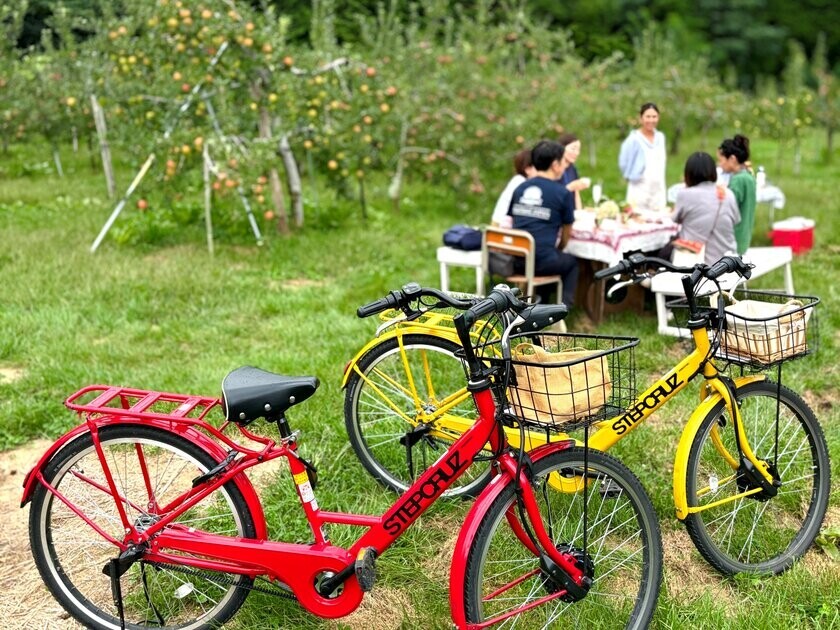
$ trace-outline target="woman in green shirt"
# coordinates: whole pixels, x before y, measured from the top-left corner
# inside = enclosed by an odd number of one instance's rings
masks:
[[[724,172],[731,174],[728,186],[735,196],[742,220],[735,226],[735,235],[738,253],[743,255],[749,247],[754,225],[756,202],[756,181],[746,165],[750,158],[749,147],[749,139],[742,135],[735,135],[734,138],[724,140],[718,150],[718,164]]]

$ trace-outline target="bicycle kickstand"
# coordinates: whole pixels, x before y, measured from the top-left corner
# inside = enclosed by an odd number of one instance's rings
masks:
[[[129,569],[132,564],[142,556],[144,549],[138,545],[131,545],[117,557],[110,560],[103,568],[102,572],[110,577],[112,596],[118,612],[121,630],[125,630],[125,625],[123,601],[120,580],[122,575]]]
[[[121,574],[120,567],[120,558],[115,558],[110,560],[106,566],[110,577],[112,596],[117,609],[120,622],[120,626],[121,630],[125,630],[125,622],[120,579]]]

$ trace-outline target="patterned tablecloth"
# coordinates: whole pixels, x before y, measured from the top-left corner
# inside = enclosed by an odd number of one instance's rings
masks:
[[[585,220],[588,217],[582,217],[584,220],[576,220],[573,226],[572,236],[563,251],[579,258],[602,262],[608,265],[613,265],[623,258],[624,253],[635,250],[648,251],[655,251],[667,244],[672,237],[678,232],[679,226],[666,217],[654,222],[643,222],[631,221],[625,224],[612,220],[605,220],[597,228],[592,221]]]

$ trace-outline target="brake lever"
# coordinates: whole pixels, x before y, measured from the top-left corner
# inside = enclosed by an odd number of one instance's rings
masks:
[[[638,278],[634,276],[633,278],[626,280],[617,282],[610,287],[607,291],[606,296],[607,299],[611,298],[617,291],[631,285],[636,284],[642,280],[642,277],[638,277]]]

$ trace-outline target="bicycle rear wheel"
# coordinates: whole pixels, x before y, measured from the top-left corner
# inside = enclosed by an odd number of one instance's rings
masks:
[[[62,606],[83,625],[101,628],[121,628],[113,600],[109,576],[103,574],[103,567],[120,552],[44,486],[37,486],[30,509],[29,531],[34,560],[47,586]],[[154,428],[132,425],[116,425],[99,430],[100,443],[129,519],[138,527],[159,517],[158,509],[191,487],[192,479],[217,465],[210,454],[176,434]],[[186,568],[141,561],[135,562],[121,579],[124,614],[127,628],[158,627],[196,630],[219,627],[237,611],[247,595],[251,580],[243,576],[195,571]],[[45,465],[44,479],[98,526],[119,541],[125,533],[90,434],[84,434],[63,448]],[[178,524],[216,533],[251,538],[257,537],[253,519],[244,497],[233,482],[229,482],[177,519]]]
[[[477,415],[471,395],[465,389],[465,375],[461,360],[455,354],[460,345],[433,335],[413,334],[385,340],[361,357],[347,384],[345,396],[345,421],[350,443],[363,465],[373,477],[389,488],[401,493],[444,453],[461,433],[446,427],[446,417],[456,418],[471,424]],[[483,462],[473,464],[444,496],[475,497],[489,480],[489,463]]]
[[[594,581],[587,595],[578,602],[569,603],[558,597],[536,605],[558,589],[541,569],[539,560],[518,539],[507,520],[518,517],[514,483],[509,483],[484,514],[469,554],[464,587],[465,607],[468,622],[477,623],[498,620],[498,627],[553,628],[562,626],[573,628],[645,628],[649,623],[657,601],[662,571],[662,551],[659,527],[651,502],[635,475],[620,462],[607,454],[591,450],[588,455],[588,490],[562,491],[549,484],[549,476],[559,476],[570,486],[583,486],[584,450],[577,446],[549,455],[535,463],[533,471],[537,498],[546,530],[559,549],[573,549],[583,563],[590,563]],[[587,497],[587,548],[583,549],[583,515],[584,493]]]
[[[776,436],[777,384],[767,381],[749,384],[737,390],[736,394],[748,442],[759,461],[775,463],[774,477],[782,482],[773,498],[762,493],[729,501],[689,515],[685,521],[688,532],[700,553],[711,565],[724,574],[747,572],[778,574],[790,567],[793,562],[804,554],[818,533],[827,508],[830,489],[830,464],[828,450],[820,425],[808,405],[795,393],[786,387],[780,387],[778,429],[778,442]],[[740,469],[736,470],[725,458],[725,453],[737,461],[739,452],[732,421],[721,400],[703,420],[692,444],[687,466],[687,497],[689,508],[713,504],[756,487]]]

